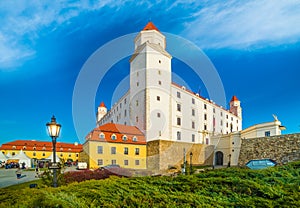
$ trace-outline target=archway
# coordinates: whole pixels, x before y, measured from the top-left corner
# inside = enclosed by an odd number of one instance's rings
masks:
[[[223,165],[223,153],[221,151],[217,151],[216,154],[215,164],[218,165]]]

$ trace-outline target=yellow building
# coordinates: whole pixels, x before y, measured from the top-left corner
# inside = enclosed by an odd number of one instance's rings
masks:
[[[119,165],[120,167],[132,169],[147,169],[146,156],[146,143],[145,138],[143,134],[137,127],[133,126],[129,126],[118,124],[109,123],[98,127],[93,130],[86,136],[86,140],[83,146],[83,151],[80,156],[81,160],[88,163],[89,168],[97,168],[109,165]]]
[[[9,142],[4,144],[0,147],[0,151],[1,151],[6,155],[8,155],[13,156],[18,154],[22,150],[29,157],[34,160],[39,160],[46,159],[52,156],[53,149],[52,148],[52,142],[48,142],[31,140],[17,140],[15,141]],[[82,145],[77,143],[72,144],[68,143],[57,142],[56,145],[56,153],[59,158],[59,159],[63,159],[65,161],[78,161],[79,159],[79,154],[82,150]]]

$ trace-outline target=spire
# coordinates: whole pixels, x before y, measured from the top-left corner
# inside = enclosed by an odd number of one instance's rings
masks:
[[[155,30],[159,32],[160,32],[156,26],[155,26],[150,20],[144,28],[143,31],[150,30]]]
[[[237,101],[239,101],[239,99],[234,95],[231,100],[230,102]]]
[[[106,107],[103,101],[102,101],[99,107]]]

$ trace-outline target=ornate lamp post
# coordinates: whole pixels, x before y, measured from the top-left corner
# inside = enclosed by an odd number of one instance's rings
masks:
[[[61,127],[61,125],[57,123],[56,124],[56,120],[55,116],[52,116],[51,121],[46,124],[49,136],[52,138],[53,150],[53,163],[51,169],[53,169],[53,187],[57,187],[57,174],[56,170],[58,169],[58,165],[56,163],[56,140],[59,136],[60,131]]]
[[[190,174],[192,174],[192,160],[193,154],[194,153],[190,152]]]

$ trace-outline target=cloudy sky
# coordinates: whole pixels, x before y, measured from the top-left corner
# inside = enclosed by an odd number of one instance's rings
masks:
[[[72,99],[75,82],[85,62],[99,48],[110,41],[127,34],[138,32],[151,20],[161,31],[177,35],[190,41],[202,50],[214,65],[222,81],[228,102],[234,93],[241,101],[243,109],[243,128],[254,124],[273,120],[272,114],[276,114],[287,128],[286,134],[300,131],[300,19],[300,0],[279,0],[225,1],[192,0],[182,1],[136,1],[114,0],[90,1],[14,1],[0,1],[0,94],[1,98],[0,109],[0,143],[18,139],[49,140],[45,128],[53,113],[63,127],[60,139],[67,142],[82,141],[82,135],[77,135],[73,124]],[[113,103],[112,95],[119,82],[129,75],[128,57],[114,65],[99,86],[92,111],[96,111],[96,106],[103,100],[109,108]],[[204,96],[209,96],[202,82],[194,80],[185,65],[175,58],[173,60],[173,72],[181,78],[195,92],[201,91]],[[91,123],[87,125],[90,129],[94,127]]]

